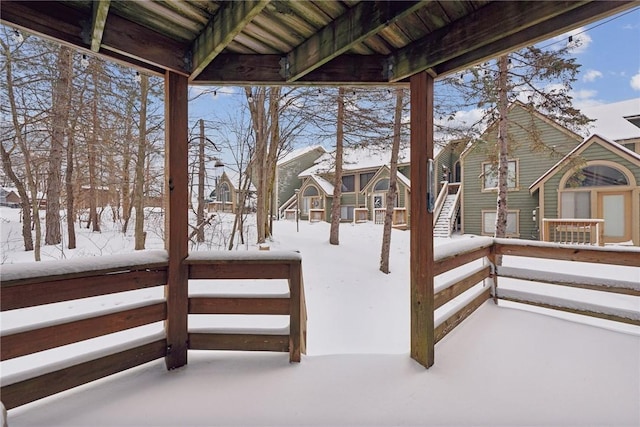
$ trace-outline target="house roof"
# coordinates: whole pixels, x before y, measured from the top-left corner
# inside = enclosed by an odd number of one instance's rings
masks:
[[[551,177],[561,170],[563,166],[569,162],[573,158],[579,155],[595,142],[618,155],[622,156],[635,163],[640,167],[640,154],[636,153],[617,143],[604,137],[597,135],[593,135],[585,139],[585,140],[559,161],[539,178],[529,186],[530,193],[534,193],[537,190]]]
[[[324,154],[326,151],[323,146],[319,145],[313,145],[311,146],[303,147],[296,150],[293,150],[287,153],[277,162],[278,166],[281,166],[297,158],[313,151],[318,151],[319,154]]]
[[[384,167],[379,168],[375,174],[364,187],[361,192],[365,191],[375,183],[381,176],[385,171],[390,174],[390,167],[386,165],[382,166]],[[411,186],[409,178],[401,172],[397,170],[397,178],[403,185],[409,189]]]
[[[343,153],[343,171],[352,171],[377,168],[389,164],[391,156],[391,149],[388,147],[358,146],[360,147],[345,147]],[[300,173],[299,177],[303,177],[315,174],[333,172],[335,165],[335,152],[327,152],[318,158],[314,164],[309,168]],[[410,162],[410,152],[409,147],[405,147],[399,151],[398,164],[405,164]]]
[[[588,117],[595,120],[590,126],[589,130],[591,135],[595,134],[604,135],[615,141],[636,138],[640,138],[640,128],[629,120],[640,115],[640,98],[636,98],[614,103],[586,107],[582,108],[582,112]]]
[[[509,105],[507,115],[509,115],[514,109],[519,108],[524,110],[528,113],[533,115],[540,120],[544,122],[570,137],[575,139],[577,144],[582,139],[580,135],[561,125],[540,112],[517,100]],[[463,159],[468,153],[474,149],[476,145],[471,141],[461,153],[459,158]],[[481,135],[483,137],[493,132],[495,125],[496,127],[498,122],[496,119],[494,122],[490,123]]]
[[[315,183],[318,188],[328,196],[332,196],[334,191],[334,186],[332,183],[318,175],[311,175],[307,177],[311,180],[311,181]]]
[[[320,1],[205,1],[183,0],[161,1],[51,1],[45,2],[3,0],[1,22],[61,42],[83,53],[94,53],[158,75],[170,72],[187,76],[192,83],[207,84],[264,85],[398,83],[421,71],[427,71],[434,76],[443,76],[508,51],[517,49],[633,7],[638,3],[630,1],[539,2],[535,1],[453,0],[386,2],[332,0]]]
[[[226,174],[227,179],[232,185],[236,190],[238,185],[240,181],[240,174],[236,171],[229,169],[224,168],[226,169],[222,172],[224,177]],[[256,191],[256,187],[254,186],[252,182],[251,182],[249,186],[249,191],[254,192]]]

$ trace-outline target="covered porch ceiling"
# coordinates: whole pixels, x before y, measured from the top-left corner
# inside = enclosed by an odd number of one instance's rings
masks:
[[[90,52],[160,75],[168,71],[186,76],[191,84],[218,85],[350,85],[403,83],[416,73],[426,71],[434,78],[451,73],[500,54],[525,46],[638,5],[632,1],[508,1],[472,0],[416,1],[267,1],[206,1],[202,0],[138,1],[81,0],[63,1],[19,1],[3,0],[0,7],[2,23]]]

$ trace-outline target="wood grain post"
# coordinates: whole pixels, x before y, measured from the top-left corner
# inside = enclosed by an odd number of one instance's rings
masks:
[[[188,334],[187,328],[188,306],[188,267],[184,262],[188,254],[187,238],[188,232],[188,111],[187,101],[188,77],[168,71],[165,75],[165,202],[165,247],[169,255],[166,290],[165,294],[167,302],[167,319],[165,325],[167,341],[167,353],[165,360],[167,369],[174,369],[187,364]]]
[[[411,191],[410,266],[411,294],[411,357],[427,368],[434,364],[434,284],[433,218],[433,214],[427,211],[427,160],[433,157],[433,78],[424,71],[410,77],[411,105]]]
[[[302,296],[301,289],[302,283],[301,276],[302,274],[300,261],[292,261],[290,264],[290,275],[289,279],[290,297],[290,317],[289,344],[290,362],[300,362],[301,358],[302,342]]]

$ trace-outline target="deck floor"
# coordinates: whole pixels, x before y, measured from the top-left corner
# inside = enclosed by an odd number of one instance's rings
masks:
[[[436,346],[436,366],[426,371],[404,354],[356,354],[305,356],[301,364],[288,364],[288,354],[209,352],[190,352],[188,367],[166,372],[161,360],[8,412],[10,426],[89,426],[292,425],[589,425],[640,425],[640,337],[574,323],[524,311],[500,307],[487,303]]]

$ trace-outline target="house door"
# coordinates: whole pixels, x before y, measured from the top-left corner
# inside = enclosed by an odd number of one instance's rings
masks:
[[[604,234],[605,242],[611,243],[631,241],[631,191],[624,192],[598,192],[598,217],[605,219]]]

